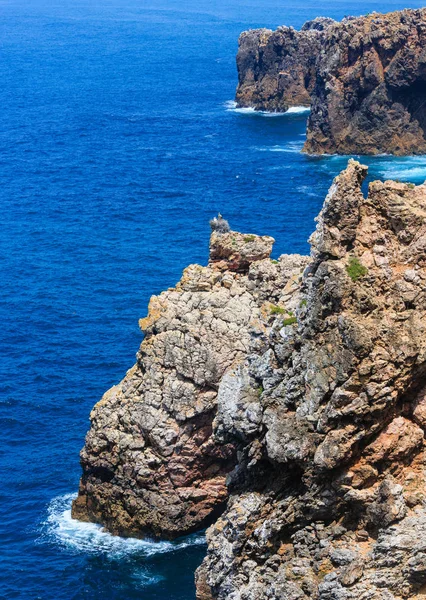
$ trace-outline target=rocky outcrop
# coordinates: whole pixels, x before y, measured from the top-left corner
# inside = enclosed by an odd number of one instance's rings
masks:
[[[308,259],[295,256],[271,262],[272,238],[231,232],[222,234],[212,232],[209,266],[190,265],[177,286],[151,299],[148,316],[139,323],[145,335],[134,366],[120,383],[107,392],[91,413],[91,425],[81,457],[83,472],[78,497],[73,504],[73,515],[76,519],[101,523],[114,534],[134,536],[151,536],[171,538],[203,528],[219,515],[227,499],[226,474],[236,465],[236,444],[220,443],[212,436],[213,421],[217,414],[217,393],[221,381],[232,376],[252,348],[265,348],[275,305],[293,294],[292,282],[299,277]],[[247,378],[247,402],[256,421],[259,401],[256,386]]]
[[[364,17],[344,19],[341,23],[328,23],[323,31],[310,30],[297,32],[289,28],[279,28],[275,33],[264,29],[242,33],[237,60],[239,79],[237,102],[243,106],[251,105],[260,110],[284,110],[297,104],[312,105],[307,128],[307,139],[304,150],[309,153],[370,154],[389,153],[401,155],[426,153],[426,8],[389,13],[385,15],[373,13]]]
[[[375,154],[384,152],[401,155],[412,154],[422,154],[426,152],[426,9],[395,12],[387,15],[373,14],[359,19],[347,20],[330,30],[330,37],[326,39],[317,66],[317,82],[314,93],[305,151],[313,153],[352,153]]]
[[[198,600],[421,600],[426,591],[426,187],[389,181],[370,183],[367,198],[361,189],[368,170],[353,159],[332,184],[311,239],[311,257],[287,256],[271,261],[272,238],[228,232],[212,234],[209,266],[189,266],[178,285],[151,300],[148,317],[141,322],[146,334],[135,365],[120,384],[108,392],[91,414],[92,424],[82,454],[83,478],[72,512],[76,517],[101,523],[115,533],[172,537],[211,525],[207,531],[208,554],[196,574]]]
[[[312,93],[315,85],[316,72],[315,65],[327,28],[335,21],[331,19],[319,18],[305,24],[300,32],[291,27],[280,27],[275,31],[267,29],[250,30],[242,33],[239,39],[239,48],[237,56],[237,65],[239,81],[236,96],[237,104],[242,107],[254,107],[258,110],[282,112],[293,106],[310,106]]]
[[[304,272],[295,322],[277,319],[270,330],[268,351],[249,355],[245,364],[252,377],[261,382],[260,415],[256,430],[244,431],[242,411],[232,414],[240,396],[237,388],[230,394],[224,381],[219,388],[216,438],[239,446],[239,462],[229,479],[230,498],[225,512],[207,532],[208,554],[197,574],[199,600],[277,600],[395,600],[424,597],[426,581],[426,468],[424,412],[426,373],[426,186],[415,187],[395,182],[373,182],[365,199],[360,188],[368,169],[351,160],[346,171],[337,177],[329,192],[312,238],[312,262]]]

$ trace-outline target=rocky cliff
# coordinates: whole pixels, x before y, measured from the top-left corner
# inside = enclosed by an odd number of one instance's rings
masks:
[[[236,99],[241,106],[252,106],[260,110],[281,111],[298,104],[311,105],[311,113],[308,123],[305,151],[311,153],[369,154],[390,153],[401,155],[410,154],[422,154],[426,152],[426,9],[400,11],[384,15],[376,13],[357,18],[345,18],[340,24],[321,19],[318,26],[311,22],[299,32],[291,28],[280,28],[275,32],[268,30],[256,30],[243,33],[240,38],[237,60],[239,82]]]
[[[259,110],[282,112],[293,106],[310,106],[316,78],[316,58],[321,50],[327,28],[335,21],[331,19],[319,18],[305,24],[300,32],[291,27],[280,27],[275,31],[264,29],[246,31],[242,33],[239,39],[239,48],[237,56],[237,65],[239,81],[236,96],[237,105],[244,107],[254,107]]]
[[[261,418],[256,430],[239,446],[239,463],[229,479],[230,496],[226,511],[208,531],[208,555],[197,573],[198,599],[267,600],[319,599],[324,600],[391,600],[426,597],[425,431],[426,427],[426,186],[417,187],[393,182],[373,182],[366,199],[360,189],[368,169],[351,160],[346,171],[335,178],[311,239],[311,262],[304,272],[298,293],[299,303],[294,324],[278,317],[271,329],[267,352],[248,356],[246,364],[255,378],[261,381]],[[229,400],[219,387],[218,410],[216,425],[232,433],[232,427],[226,426],[237,418],[228,409]],[[229,443],[240,441],[231,435],[226,438]]]
[[[426,597],[426,206],[426,187],[389,181],[371,183],[366,198],[361,188],[368,169],[352,159],[332,184],[311,239],[311,257],[285,256],[270,260],[273,238],[229,232],[212,234],[209,266],[188,266],[177,286],[151,299],[148,316],[140,322],[145,334],[135,365],[120,384],[108,391],[91,413],[91,427],[81,456],[83,475],[72,515],[77,518],[101,523],[113,533],[172,538],[211,525],[207,531],[208,553],[196,576],[198,600],[419,600]]]
[[[211,237],[210,260],[208,267],[190,265],[177,286],[151,299],[148,316],[140,321],[145,337],[137,356],[137,363],[128,372],[122,382],[108,391],[91,412],[91,425],[81,457],[83,472],[78,496],[73,505],[73,518],[101,523],[114,534],[172,538],[201,529],[212,522],[224,508],[227,498],[226,475],[235,467],[237,460],[237,444],[232,438],[229,443],[213,436],[213,421],[218,417],[217,396],[220,385],[228,386],[230,395],[236,384],[244,398],[233,408],[241,412],[241,429],[248,432],[255,430],[261,418],[259,385],[246,373],[237,379],[249,351],[266,351],[268,335],[275,313],[285,301],[288,311],[296,305],[297,282],[307,262],[306,257],[292,256],[270,261],[273,238],[231,232],[222,234],[213,232]]]

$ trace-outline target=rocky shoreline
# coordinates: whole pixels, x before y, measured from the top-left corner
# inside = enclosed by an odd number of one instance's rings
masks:
[[[173,538],[209,526],[207,555],[196,576],[198,600],[415,600],[426,597],[426,460],[424,435],[426,428],[426,187],[389,181],[370,183],[367,198],[360,189],[368,170],[353,159],[332,184],[311,239],[311,257],[292,255],[270,260],[273,238],[233,232],[212,232],[209,266],[190,265],[177,286],[151,299],[148,316],[140,322],[145,334],[135,365],[119,384],[107,392],[91,413],[91,425],[81,457],[83,475],[72,513],[75,518],[101,523],[113,534]]]
[[[307,126],[307,138],[304,151],[311,154],[377,154],[386,153],[398,155],[426,154],[426,146],[426,9],[406,10],[386,14],[372,13],[363,17],[348,17],[339,23],[323,17],[306,23],[299,32],[291,27],[280,27],[275,31],[264,29],[243,32],[240,37],[237,58],[239,82],[236,94],[238,106],[283,113],[291,106],[311,106],[311,112]]]

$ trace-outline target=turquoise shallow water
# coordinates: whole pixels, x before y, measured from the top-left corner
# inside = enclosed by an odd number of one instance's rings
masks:
[[[318,14],[317,3],[288,1],[202,0],[142,2],[137,0],[0,0],[2,108],[0,115],[0,229],[1,409],[0,598],[49,600],[92,599],[194,600],[193,572],[206,550],[202,534],[173,544],[112,538],[96,527],[72,522],[68,509],[80,475],[78,456],[88,425],[89,410],[107,388],[118,381],[132,364],[141,338],[136,321],[145,314],[150,295],[175,284],[187,263],[207,261],[208,219],[220,210],[237,230],[273,235],[277,240],[275,252],[308,252],[307,239],[333,176],[346,164],[347,157],[309,158],[299,153],[303,144],[306,114],[300,112],[274,117],[236,110],[232,104],[236,81],[235,56],[238,33],[250,27],[290,24],[297,26]],[[422,181],[426,176],[426,160],[422,157],[399,159],[379,157],[368,160],[372,177]],[[334,0],[321,3],[321,14],[340,18],[347,14],[403,7],[403,2],[351,2]],[[422,3],[406,1],[413,8]]]

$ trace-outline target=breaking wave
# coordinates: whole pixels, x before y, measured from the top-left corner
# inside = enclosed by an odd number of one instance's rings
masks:
[[[295,107],[290,107],[286,112],[285,114],[299,114],[303,115],[308,114],[310,113],[310,109],[309,107],[299,106],[293,106]]]
[[[111,558],[117,559],[133,555],[148,557],[159,554],[171,553],[193,545],[205,545],[205,539],[203,535],[199,534],[192,535],[175,542],[144,540],[133,538],[125,538],[111,535],[102,526],[91,523],[84,523],[71,518],[71,504],[76,494],[67,494],[53,499],[48,507],[46,520],[42,524],[42,530],[41,541],[54,543],[74,552],[82,552],[94,555],[106,555]]]
[[[260,152],[272,152],[293,154],[297,153],[297,154],[301,153],[304,144],[304,140],[299,141],[291,141],[284,145],[262,146],[258,146],[254,148],[256,150]]]
[[[279,112],[261,111],[257,110],[253,107],[238,107],[236,101],[227,101],[224,105],[227,111],[236,112],[234,113],[253,115],[265,117],[280,117],[292,115],[295,116],[300,115],[304,115],[308,114],[311,110],[307,107],[299,106],[289,108],[286,112]]]
[[[422,182],[426,180],[426,156],[415,156],[417,157],[397,158],[390,157],[385,160],[378,160],[374,166],[376,171],[385,179],[399,179],[405,181],[411,181]]]

